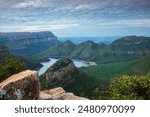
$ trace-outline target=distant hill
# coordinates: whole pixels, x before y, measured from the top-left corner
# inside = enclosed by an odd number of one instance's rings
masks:
[[[9,48],[4,45],[5,44],[0,44],[0,64],[2,64],[3,60],[6,58],[15,58],[19,60],[20,61],[24,62],[27,66],[29,69],[36,69],[42,66],[41,64],[33,61],[31,61],[22,57],[15,55],[10,52]]]
[[[34,33],[26,32],[9,33],[0,33],[0,43],[4,44],[9,48],[11,52],[17,55],[20,55],[24,57],[31,56],[33,54],[38,53],[48,48],[53,45],[56,45],[60,43],[57,39],[57,37],[51,32],[46,31],[44,32],[32,32]]]
[[[124,37],[117,40],[108,45],[106,45],[102,43],[98,44],[91,41],[81,42],[83,43],[77,44],[78,45],[72,43],[71,41],[67,41],[59,45],[53,46],[42,52],[32,57],[34,58],[38,58],[39,60],[45,58],[47,58],[51,56],[63,56],[72,58],[85,60],[90,61],[94,61],[98,63],[104,63],[113,62],[124,61],[134,59],[150,54],[150,39],[149,37],[135,36],[126,36],[128,37]]]

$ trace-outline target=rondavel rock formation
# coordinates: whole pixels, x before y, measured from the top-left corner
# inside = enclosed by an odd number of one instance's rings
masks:
[[[14,75],[10,77],[1,83],[0,84],[0,98],[6,100],[39,100],[37,99],[44,100],[82,100],[87,98],[85,98],[76,96],[72,93],[68,93],[64,91],[61,87],[58,87],[56,88],[43,91],[40,91],[40,85],[38,75],[36,71],[33,71],[27,70],[20,73]]]

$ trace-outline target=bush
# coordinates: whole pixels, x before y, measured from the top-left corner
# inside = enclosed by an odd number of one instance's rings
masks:
[[[25,63],[22,62],[16,58],[6,58],[4,59],[3,59],[0,65],[0,82],[1,82],[10,76],[16,73],[18,73],[28,68],[27,67],[25,64]]]
[[[150,98],[150,73],[146,74],[148,75],[142,76],[130,76],[124,75],[111,81],[108,89],[104,88],[100,87],[102,88],[96,88],[93,92],[93,99],[105,99],[122,100],[136,100],[140,99],[149,100]]]

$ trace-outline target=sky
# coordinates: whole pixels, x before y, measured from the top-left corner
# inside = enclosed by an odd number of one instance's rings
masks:
[[[150,36],[150,0],[0,0],[0,32],[29,32],[48,31],[52,31],[55,35],[59,37],[90,36],[98,37],[103,36],[120,36],[135,35]]]

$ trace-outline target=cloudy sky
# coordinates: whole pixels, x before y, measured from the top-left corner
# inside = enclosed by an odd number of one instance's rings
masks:
[[[150,0],[0,0],[0,32],[17,32],[28,31],[32,32],[33,31],[52,31],[56,35],[61,37],[66,36],[118,36],[133,35],[137,35],[150,36]]]

